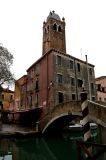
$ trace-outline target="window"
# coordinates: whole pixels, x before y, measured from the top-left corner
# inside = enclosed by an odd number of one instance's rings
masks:
[[[47,29],[49,32],[49,26],[48,24]]]
[[[32,94],[30,94],[30,106],[32,106]]]
[[[93,91],[94,87],[94,84],[92,82],[91,84],[91,88]]]
[[[79,79],[77,79],[77,83],[78,87],[82,87],[83,81]]]
[[[36,85],[35,89],[38,90],[39,88],[39,84],[38,77],[36,81]]]
[[[23,99],[21,99],[20,104],[22,108],[23,105]]]
[[[89,74],[92,75],[93,73],[93,69],[91,68],[89,68]]]
[[[40,73],[40,64],[37,64],[36,67],[36,75],[39,75]]]
[[[29,78],[33,79],[34,75],[34,69],[32,69],[31,72],[30,76],[32,76]]]
[[[92,101],[95,101],[95,96],[93,96],[92,99]]]
[[[97,84],[96,87],[97,85],[97,90],[100,91],[101,91],[101,84]]]
[[[98,84],[97,87],[98,91],[101,91],[101,84]]]
[[[58,29],[59,32],[61,32],[61,26],[59,26]]]
[[[28,100],[28,96],[27,99],[27,107],[29,105]]]
[[[77,69],[79,73],[80,71],[80,65],[81,64],[77,63]]]
[[[63,94],[62,92],[58,92],[58,101],[59,103],[63,103],[64,99]]]
[[[37,93],[35,99],[36,97],[36,106],[38,106],[38,95]]]
[[[100,88],[102,89],[102,92],[105,92],[105,87]]]
[[[73,69],[74,68],[74,64],[72,60],[70,60],[70,69]]]
[[[2,100],[4,100],[4,94],[2,94]]]
[[[47,28],[44,28],[44,33],[47,33]]]
[[[99,101],[101,101],[101,97],[99,97]]]
[[[57,63],[58,65],[62,65],[62,61],[61,56],[58,56],[57,54]]]
[[[56,32],[57,30],[57,24],[56,23],[53,25],[53,28]]]
[[[75,100],[76,96],[75,94],[72,94],[72,100]]]
[[[10,95],[10,100],[14,99],[13,98],[13,95]]]
[[[59,74],[57,74],[57,77],[58,83],[63,83],[63,75]]]
[[[75,78],[71,77],[71,85],[74,86],[75,86]]]

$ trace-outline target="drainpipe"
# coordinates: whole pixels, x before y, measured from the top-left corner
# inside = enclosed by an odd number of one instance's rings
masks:
[[[90,78],[89,75],[89,71],[88,64],[87,55],[85,55],[86,59],[87,72],[88,78],[88,86],[89,94],[90,102],[92,100],[91,93]]]
[[[78,102],[78,93],[77,82],[77,78],[76,69],[76,65],[75,60],[74,58],[74,63],[75,75],[75,81],[76,93],[76,99]]]

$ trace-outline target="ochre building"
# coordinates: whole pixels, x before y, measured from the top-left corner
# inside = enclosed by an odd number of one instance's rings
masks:
[[[14,91],[7,89],[9,88],[5,89],[3,87],[2,96],[3,110],[7,111],[11,108],[13,108],[14,104]]]

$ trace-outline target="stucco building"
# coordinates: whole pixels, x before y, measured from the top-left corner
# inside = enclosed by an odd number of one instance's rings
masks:
[[[7,111],[11,108],[13,108],[14,104],[14,91],[10,90],[7,88],[6,89],[4,88],[3,87],[2,96],[3,110]]]
[[[27,94],[26,85],[27,79],[27,75],[23,75],[22,77],[15,81],[15,86],[14,101],[14,105],[15,103],[13,110],[19,110],[21,107],[21,109],[25,109],[26,105],[26,98]]]
[[[101,102],[105,102],[106,104],[106,76],[102,76],[97,78],[96,77],[96,82],[97,96],[97,100]]]
[[[82,90],[82,86],[88,93],[88,99],[93,100],[97,99],[96,98],[95,85],[95,78],[94,65],[87,62],[88,61],[83,61],[73,56],[66,53],[66,46],[65,25],[65,20],[63,17],[62,19],[53,11],[51,12],[50,12],[45,22],[43,22],[43,38],[42,51],[42,55],[40,59],[39,59],[27,69],[27,79],[26,90],[27,94],[26,99],[26,107],[35,107],[42,106],[49,109],[58,104],[61,103],[72,100],[80,100],[80,94]]]

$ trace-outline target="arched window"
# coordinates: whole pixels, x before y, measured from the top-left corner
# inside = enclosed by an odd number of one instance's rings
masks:
[[[49,31],[49,24],[47,27],[48,33]]]
[[[47,33],[47,28],[44,28],[44,33]]]
[[[61,26],[59,24],[58,31],[61,32]]]
[[[56,23],[53,25],[53,28],[56,32],[57,30],[57,24]]]

